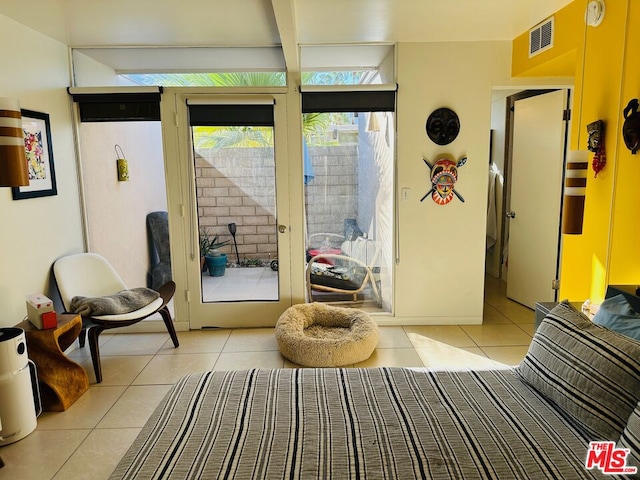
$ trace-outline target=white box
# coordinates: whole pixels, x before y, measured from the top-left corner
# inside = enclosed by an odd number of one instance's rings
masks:
[[[27,296],[27,303],[26,301],[28,319],[36,328],[43,329],[42,313],[54,311],[54,308],[52,300],[41,294],[34,294]]]

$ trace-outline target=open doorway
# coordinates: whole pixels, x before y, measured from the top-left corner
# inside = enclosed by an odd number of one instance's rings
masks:
[[[559,255],[561,244],[560,221],[562,205],[562,188],[569,127],[569,91],[565,89],[512,91],[504,90],[494,92],[492,115],[492,154],[489,173],[489,192],[487,234],[486,275],[500,280],[505,286],[506,297],[533,309],[537,301],[556,301],[559,272]]]

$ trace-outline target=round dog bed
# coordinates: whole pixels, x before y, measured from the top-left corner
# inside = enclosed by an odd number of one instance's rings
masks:
[[[378,341],[378,326],[367,313],[352,309],[331,306],[319,303],[293,305],[281,315],[276,325],[275,332],[280,351],[284,357],[299,365],[310,367],[335,367],[353,364],[366,360],[373,353]]]

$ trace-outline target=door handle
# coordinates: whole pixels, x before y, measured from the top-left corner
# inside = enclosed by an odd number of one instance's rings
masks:
[[[285,233],[287,231],[287,227],[284,225],[279,225],[278,229],[280,233]]]
[[[506,213],[506,217],[512,219],[516,217],[516,213],[514,211],[510,211]]]

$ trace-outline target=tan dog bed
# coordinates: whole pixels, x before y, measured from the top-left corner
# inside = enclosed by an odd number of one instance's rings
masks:
[[[349,365],[366,360],[373,353],[378,341],[378,327],[368,314],[358,310],[331,306],[319,303],[293,305],[281,315],[276,325],[275,332],[280,351],[284,357],[299,365],[310,367],[335,367]]]

